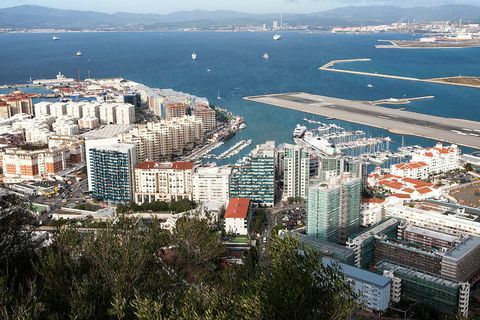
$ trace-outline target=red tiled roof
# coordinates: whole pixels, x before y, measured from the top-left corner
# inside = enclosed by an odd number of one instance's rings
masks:
[[[172,165],[172,169],[182,170],[186,170],[194,168],[193,167],[193,162],[173,162]]]
[[[362,198],[362,203],[374,203],[379,204],[384,202],[385,201],[384,199],[376,198]]]
[[[229,203],[225,213],[225,218],[235,218],[246,219],[248,215],[250,207],[250,199],[246,198],[230,198]]]
[[[418,192],[423,195],[424,194],[426,194],[432,192],[432,190],[430,188],[426,187],[425,188],[417,189],[417,193]]]
[[[152,169],[156,167],[157,163],[158,162],[149,161],[145,161],[147,162],[144,162],[137,164],[136,168],[141,169]]]
[[[397,168],[403,170],[415,169],[427,166],[428,165],[424,162],[410,162],[408,163],[401,163],[394,166]]]
[[[193,167],[193,162],[182,162],[164,163],[160,163],[152,161],[147,161],[141,163],[136,166],[137,169],[149,170],[150,169],[168,169],[181,170],[185,170],[192,169]]]
[[[402,191],[410,194],[414,192],[415,192],[415,190],[410,188],[406,188],[402,189]]]
[[[396,197],[398,198],[409,199],[410,197],[410,195],[406,194],[391,194],[390,196]]]
[[[401,189],[404,185],[402,183],[393,181],[383,180],[378,183],[381,185],[383,185],[390,188],[395,189]]]

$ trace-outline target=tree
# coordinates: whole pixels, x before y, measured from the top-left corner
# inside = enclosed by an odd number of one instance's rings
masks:
[[[473,167],[471,163],[468,163],[464,165],[464,169],[469,172],[472,171],[473,171]]]

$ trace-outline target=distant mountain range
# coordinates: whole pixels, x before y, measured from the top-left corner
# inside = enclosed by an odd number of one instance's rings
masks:
[[[279,14],[254,14],[231,11],[182,11],[164,15],[158,14],[139,14],[120,12],[111,14],[91,11],[65,10],[30,5],[24,5],[0,9],[0,27],[25,28],[66,28],[71,29],[108,27],[143,26],[154,28],[191,27],[203,27],[271,23],[272,20],[279,20]],[[297,25],[301,24],[331,26],[349,25],[362,23],[366,24],[373,23],[390,23],[401,20],[408,21],[456,20],[461,19],[465,21],[480,21],[480,7],[469,5],[445,5],[434,7],[420,7],[404,8],[393,6],[352,6],[308,14],[284,14],[283,18],[286,23]]]

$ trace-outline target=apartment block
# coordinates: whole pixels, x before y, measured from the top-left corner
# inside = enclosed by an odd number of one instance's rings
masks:
[[[171,162],[161,163],[148,161],[140,163],[135,167],[134,174],[135,178],[134,197],[134,201],[138,204],[149,203],[157,201],[163,201],[167,202],[176,201],[184,199],[192,200],[192,186],[193,162]]]

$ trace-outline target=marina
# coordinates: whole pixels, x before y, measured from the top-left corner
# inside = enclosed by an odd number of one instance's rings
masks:
[[[480,149],[480,122],[461,119],[447,118],[378,106],[362,101],[356,101],[297,92],[295,93],[287,93],[245,97],[245,100],[266,104],[312,114],[385,129],[393,133],[407,135],[412,135],[465,146]]]
[[[238,142],[215,158],[221,160],[230,158],[235,155],[236,155],[251,144],[252,140],[250,139],[248,140],[242,140]]]

